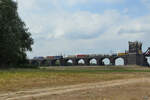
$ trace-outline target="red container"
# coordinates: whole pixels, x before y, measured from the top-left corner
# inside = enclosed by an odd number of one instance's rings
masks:
[[[84,58],[88,57],[88,55],[77,55],[77,58]]]
[[[45,58],[50,59],[54,59],[54,56],[48,56]]]

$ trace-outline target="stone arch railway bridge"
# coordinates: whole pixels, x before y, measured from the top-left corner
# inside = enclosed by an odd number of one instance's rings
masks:
[[[82,60],[84,61],[84,64],[81,65],[91,65],[91,60],[96,60],[96,65],[104,65],[104,64],[103,60],[107,58],[108,60],[109,58],[110,64],[108,65],[115,65],[116,61],[116,59],[121,58],[124,60],[124,65],[136,65],[147,66],[149,65],[147,59],[147,57],[150,57],[150,49],[149,47],[147,51],[143,53],[142,50],[142,43],[135,41],[137,42],[129,42],[129,51],[124,52],[126,53],[121,53],[109,55],[80,55],[64,57],[62,56],[55,56],[39,57],[35,57],[29,61],[30,63],[30,64],[42,66],[57,66],[59,62],[60,67],[61,66],[64,66],[71,65],[75,66],[80,65],[79,61]],[[68,63],[70,61],[73,63]]]

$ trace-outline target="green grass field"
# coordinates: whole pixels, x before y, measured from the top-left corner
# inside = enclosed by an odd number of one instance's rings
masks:
[[[7,69],[0,70],[0,93],[5,92],[9,92],[25,90],[32,89],[41,88],[52,87],[61,86],[78,84],[83,83],[88,83],[105,81],[121,79],[135,78],[148,77],[150,76],[150,68],[141,67],[137,66],[136,67],[130,66],[120,66],[116,67],[106,66],[100,66],[94,67],[96,66],[86,67],[87,66],[82,67],[78,66],[79,67],[71,67],[67,66],[69,67],[43,67],[36,69]]]

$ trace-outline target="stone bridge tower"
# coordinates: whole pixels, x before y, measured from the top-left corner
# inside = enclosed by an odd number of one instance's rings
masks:
[[[142,43],[137,41],[133,42],[129,42],[129,46],[128,57],[128,64],[131,65],[143,65],[144,64],[144,60],[142,60],[146,58],[145,57],[142,52]]]

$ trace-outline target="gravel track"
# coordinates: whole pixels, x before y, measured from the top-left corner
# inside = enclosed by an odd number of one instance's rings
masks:
[[[65,86],[53,88],[51,88],[37,89],[25,91],[21,91],[13,93],[9,93],[3,94],[0,95],[0,100],[28,100],[32,98],[40,98],[45,96],[56,95],[77,91],[91,89],[100,88],[104,88],[117,86],[131,84],[143,82],[150,82],[150,78],[135,78],[137,79],[133,78],[135,79],[129,79],[117,80],[102,82],[92,83],[88,83],[75,85]]]

